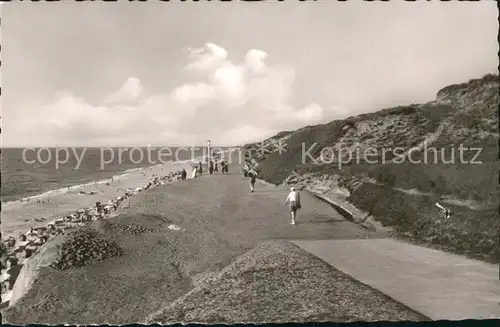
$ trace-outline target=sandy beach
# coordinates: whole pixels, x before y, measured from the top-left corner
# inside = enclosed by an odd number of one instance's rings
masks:
[[[185,168],[190,176],[192,167],[190,163],[172,163],[170,164],[160,165],[132,170],[111,179],[69,188],[51,191],[38,196],[31,197],[30,201],[18,201],[7,203],[2,206],[2,235],[4,239],[10,236],[15,237],[21,233],[26,232],[32,227],[35,228],[45,226],[51,221],[59,219],[80,209],[94,206],[97,201],[106,202],[123,194],[129,189],[133,189],[145,186],[155,175],[165,175]],[[39,198],[44,203],[36,203]]]

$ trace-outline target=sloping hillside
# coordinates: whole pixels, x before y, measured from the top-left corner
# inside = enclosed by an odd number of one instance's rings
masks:
[[[356,206],[360,211],[394,228],[397,233],[420,242],[446,247],[453,251],[495,261],[499,226],[498,211],[500,200],[498,181],[498,135],[499,75],[487,75],[482,78],[444,88],[437,93],[436,100],[428,103],[391,108],[314,126],[309,126],[293,132],[285,132],[263,141],[267,144],[285,143],[286,152],[269,150],[265,153],[258,151],[260,144],[246,145],[249,155],[257,160],[262,178],[274,184],[287,183],[296,183],[317,193],[328,193],[337,201]],[[436,202],[452,210],[452,215],[448,220],[440,211]]]

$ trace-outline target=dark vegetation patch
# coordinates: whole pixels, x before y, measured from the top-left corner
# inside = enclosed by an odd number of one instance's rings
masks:
[[[67,240],[60,246],[60,258],[53,262],[50,267],[59,270],[63,270],[75,267],[79,267],[94,263],[114,257],[120,256],[123,254],[122,250],[117,243],[111,240],[108,240],[99,235],[99,233],[93,230],[85,228],[69,233]]]

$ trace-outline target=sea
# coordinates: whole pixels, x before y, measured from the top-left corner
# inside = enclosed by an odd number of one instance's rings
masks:
[[[130,171],[160,164],[190,160],[196,160],[206,155],[207,151],[205,147],[170,147],[154,148],[150,147],[132,148],[123,147],[119,148],[33,148],[26,149],[20,148],[2,148],[0,156],[1,172],[1,200],[2,204],[60,189],[108,179]],[[219,148],[224,151],[231,148],[225,147]]]

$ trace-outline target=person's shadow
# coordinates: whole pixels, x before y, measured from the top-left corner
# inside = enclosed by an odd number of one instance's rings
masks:
[[[336,223],[345,222],[345,219],[336,219],[326,215],[317,215],[307,220],[300,220],[300,214],[297,220],[296,219],[296,224],[310,224],[329,223]]]
[[[288,190],[288,189],[285,188],[281,189],[273,189],[259,188],[261,189],[256,188],[255,191],[256,192],[263,193],[280,192],[284,192]]]
[[[330,223],[336,223],[343,222],[343,220],[331,219],[327,219],[315,220],[317,219],[311,220],[302,220],[298,219],[300,220],[296,220],[296,224],[311,224]]]

